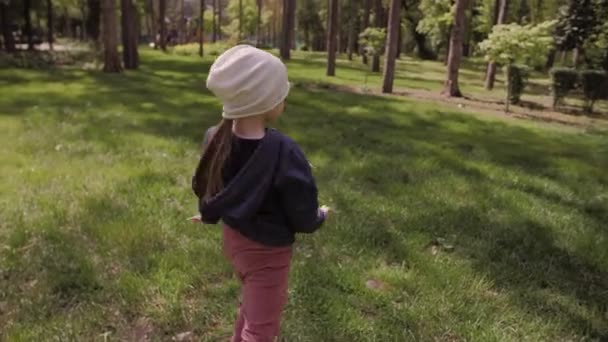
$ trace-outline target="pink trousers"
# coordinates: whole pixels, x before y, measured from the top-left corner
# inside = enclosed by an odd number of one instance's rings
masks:
[[[231,342],[273,342],[279,333],[282,312],[287,300],[288,276],[293,247],[269,247],[253,241],[245,237],[237,231],[224,225],[223,231],[224,253],[233,266],[242,284],[242,297],[239,309],[239,313]]]

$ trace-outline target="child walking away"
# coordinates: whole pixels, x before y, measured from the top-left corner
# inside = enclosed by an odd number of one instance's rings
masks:
[[[327,217],[328,207],[318,207],[317,190],[307,158],[294,141],[274,129],[266,128],[266,124],[274,121],[282,114],[289,89],[286,67],[279,59],[268,53],[250,46],[239,45],[223,53],[212,66],[207,81],[207,86],[223,103],[223,118],[220,124],[207,130],[204,141],[204,151],[192,181],[192,187],[199,200],[200,221],[213,225],[222,220],[224,253],[233,266],[242,284],[242,299],[232,341],[273,341],[278,336],[282,311],[287,299],[287,282],[295,233],[311,233],[318,229]]]

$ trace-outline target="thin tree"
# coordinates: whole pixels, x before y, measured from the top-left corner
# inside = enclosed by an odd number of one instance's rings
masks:
[[[158,33],[157,26],[157,22],[155,13],[154,0],[145,0],[145,9],[147,17],[147,21],[149,21],[149,29],[152,41],[154,42],[154,49],[158,49],[158,42],[156,38]]]
[[[292,40],[294,36],[295,16],[295,0],[283,0],[283,16],[281,38],[280,54],[282,59],[286,60],[290,60],[290,52],[292,45]]]
[[[216,9],[216,4],[217,0],[212,0],[212,41],[214,44],[217,40],[217,33],[216,18],[217,14]]]
[[[8,5],[5,1],[0,1],[0,19],[2,27],[2,32],[3,38],[4,48],[6,52],[11,53],[15,51],[15,42],[13,37],[11,28],[12,24],[9,18],[8,9]]]
[[[139,65],[137,21],[137,16],[136,9],[133,3],[133,0],[121,0],[122,26],[122,30],[123,60],[125,69],[137,69]]]
[[[87,15],[86,19],[87,33],[90,39],[94,42],[95,50],[99,52],[100,46],[100,35],[101,9],[101,0],[88,0],[88,8]]]
[[[206,7],[205,4],[205,0],[200,0],[200,5],[199,32],[199,56],[203,58],[204,52],[204,15]]]
[[[508,0],[495,0],[494,22],[496,26],[497,25],[505,24],[506,22],[508,7]],[[496,71],[497,67],[495,62],[488,62],[487,69],[485,81],[485,89],[492,90],[494,86],[495,80]]]
[[[114,0],[103,0],[103,6],[102,10],[103,20],[104,64],[103,71],[109,73],[114,73],[121,72],[122,70],[118,48],[117,26],[116,1]]]
[[[166,12],[166,0],[159,0],[159,18],[160,34],[159,43],[161,50],[165,51],[167,50],[166,45],[166,40],[167,30],[165,18]]]
[[[401,0],[391,0],[390,7],[388,27],[387,45],[385,59],[383,87],[383,93],[391,93],[393,90],[393,84],[395,72],[395,61],[397,56],[399,40]]]
[[[369,21],[370,17],[371,7],[372,0],[364,0],[364,9],[363,20],[362,24],[361,31],[365,31],[369,26]],[[365,53],[363,44],[361,44],[360,47],[360,52],[359,52],[362,57],[362,63],[367,64],[368,64],[368,58],[366,53]]]
[[[33,39],[33,35],[31,21],[31,4],[30,0],[23,0],[23,8],[24,12],[23,13],[24,17],[25,25],[24,29],[27,40],[28,50],[33,50],[34,48]]]
[[[53,10],[52,0],[48,0],[46,1],[47,9],[47,39],[49,46],[49,50],[52,51],[54,50],[53,45],[54,36],[53,25],[54,25]]]
[[[222,17],[223,15],[222,0],[217,0],[218,2],[218,6],[217,29],[217,39],[221,41],[222,39],[222,21],[223,21]]]
[[[348,60],[353,61],[353,54],[355,49],[356,39],[356,28],[355,26],[357,18],[356,14],[357,12],[357,2],[351,1],[349,3],[349,21],[348,25],[347,44],[347,52]]]
[[[338,0],[329,0],[328,17],[328,23],[327,46],[328,53],[327,68],[327,76],[335,76],[336,56],[337,42],[338,18]]]
[[[463,39],[465,28],[465,18],[466,14],[467,0],[456,0],[455,8],[454,23],[451,31],[450,44],[450,50],[447,62],[447,76],[442,93],[443,94],[450,97],[461,97],[462,95],[460,91],[458,81],[460,62],[461,62],[463,46]]]
[[[375,16],[375,21],[374,23],[375,27],[380,28],[384,27],[383,16],[383,7],[382,0],[375,0],[375,10],[374,8]],[[380,72],[380,54],[379,52],[375,54],[374,55],[372,61],[372,72]]]
[[[239,0],[239,17],[238,40],[240,41],[242,38],[242,32],[243,14],[243,4],[242,0]]]
[[[263,0],[257,0],[257,11],[256,32],[256,45],[258,48],[261,44],[261,38],[262,32],[261,34],[262,18],[262,12]]]
[[[184,0],[180,0],[179,3],[179,12],[176,8],[176,13],[175,13],[177,18],[176,23],[177,21],[177,44],[181,44],[184,43],[186,38],[184,17]]]

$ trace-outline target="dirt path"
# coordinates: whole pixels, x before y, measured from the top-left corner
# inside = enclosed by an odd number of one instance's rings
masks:
[[[470,96],[459,98],[451,98],[443,96],[439,92],[420,89],[404,88],[399,88],[394,91],[394,95],[382,94],[379,90],[352,86],[325,84],[306,84],[305,87],[309,89],[328,89],[340,91],[391,97],[406,97],[431,102],[440,103],[459,108],[459,109],[471,112],[477,112],[504,117],[516,118],[555,123],[582,128],[603,129],[608,129],[608,115],[592,117],[588,116],[567,114],[554,111],[539,104],[523,103],[528,106],[511,105],[509,114],[504,112],[504,103],[493,100],[477,98]]]

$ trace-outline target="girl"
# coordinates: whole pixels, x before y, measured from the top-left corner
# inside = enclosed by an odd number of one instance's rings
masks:
[[[212,64],[206,85],[223,103],[223,119],[219,125],[208,130],[204,140],[204,152],[193,178],[192,187],[199,200],[200,216],[195,219],[213,225],[221,219],[223,223],[224,253],[233,266],[242,284],[242,299],[232,341],[273,341],[279,332],[281,314],[287,298],[287,281],[295,233],[311,233],[318,229],[326,219],[329,209],[318,206],[317,191],[308,161],[296,143],[276,130],[266,128],[266,122],[273,122],[282,114],[289,89],[286,67],[279,59],[268,53],[250,46],[240,45],[226,51]]]

